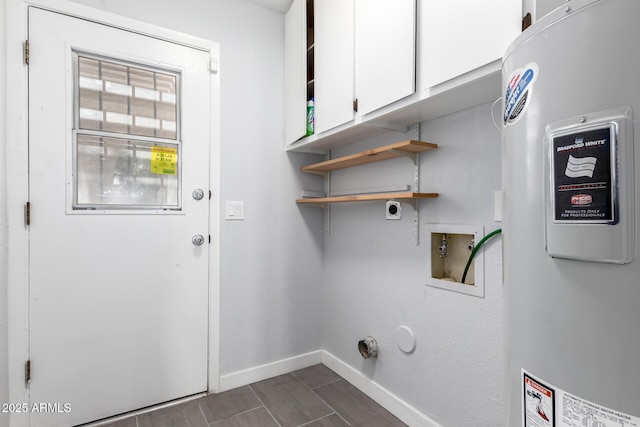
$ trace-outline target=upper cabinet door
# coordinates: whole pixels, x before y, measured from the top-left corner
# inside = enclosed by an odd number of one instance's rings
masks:
[[[285,67],[284,71],[285,83],[285,134],[286,144],[291,143],[305,136],[306,132],[307,70],[307,33],[306,0],[294,0],[289,10],[285,16]]]
[[[415,44],[416,0],[356,0],[356,96],[358,100],[358,114],[368,113],[414,93],[415,89]]]
[[[354,29],[355,25],[354,16],[355,0],[317,0],[314,2],[315,30],[315,130],[319,133],[330,129],[353,120],[355,114],[353,108],[353,100],[355,96],[354,71],[355,39]]]
[[[486,2],[470,0],[443,1],[439,0],[419,0],[418,35],[419,39],[420,83],[422,89],[429,88],[501,58],[507,47],[521,31],[521,1],[507,0],[494,0],[489,7]]]

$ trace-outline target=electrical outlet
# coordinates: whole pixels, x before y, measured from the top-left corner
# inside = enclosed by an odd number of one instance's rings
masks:
[[[395,201],[387,201],[386,204],[386,219],[389,220],[397,220],[401,219],[401,205],[399,202]]]

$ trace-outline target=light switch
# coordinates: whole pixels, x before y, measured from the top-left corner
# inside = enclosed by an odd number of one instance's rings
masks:
[[[244,201],[226,201],[226,213],[225,220],[244,220]]]

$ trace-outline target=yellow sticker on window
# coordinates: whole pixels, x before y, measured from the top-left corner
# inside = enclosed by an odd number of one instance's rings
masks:
[[[175,175],[177,171],[177,148],[172,148],[156,146],[151,147],[151,157],[150,172],[156,174]]]

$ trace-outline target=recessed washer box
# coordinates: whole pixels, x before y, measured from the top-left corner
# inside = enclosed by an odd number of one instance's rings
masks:
[[[478,297],[484,297],[484,250],[478,250],[469,267],[463,284],[462,279],[465,268],[474,247],[484,236],[484,227],[477,225],[443,224],[425,224],[426,234],[427,251],[426,255],[427,275],[427,281],[426,285],[438,288],[462,293]]]

